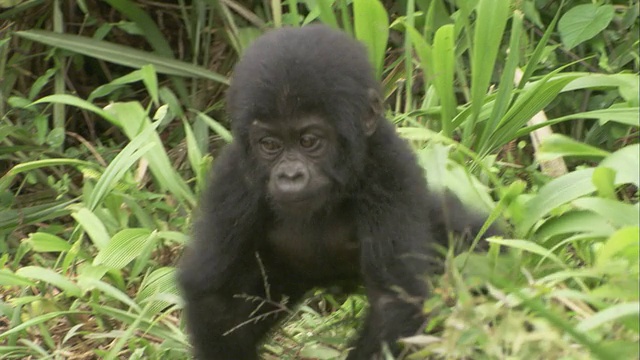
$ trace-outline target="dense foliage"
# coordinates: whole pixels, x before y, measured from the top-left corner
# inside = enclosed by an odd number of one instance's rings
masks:
[[[638,357],[639,323],[639,222],[638,189],[640,180],[639,115],[639,3],[634,0],[414,0],[392,1],[369,0],[301,1],[198,0],[173,2],[117,0],[0,0],[0,358],[107,359],[186,359],[189,349],[180,314],[182,303],[174,281],[174,267],[189,233],[192,210],[219,147],[231,139],[224,112],[224,93],[233,63],[252,40],[271,27],[300,26],[317,20],[341,28],[365,43],[385,91],[388,117],[414,146],[432,187],[450,189],[470,204],[512,224],[511,237],[490,239],[489,252],[448,255],[445,275],[430,278],[434,296],[423,306],[430,319],[424,334],[406,340],[413,353],[406,358],[489,359],[629,359]],[[320,288],[312,299],[296,309],[283,304],[291,319],[264,345],[266,359],[328,359],[344,357],[358,317],[367,305],[361,295],[342,299]]]

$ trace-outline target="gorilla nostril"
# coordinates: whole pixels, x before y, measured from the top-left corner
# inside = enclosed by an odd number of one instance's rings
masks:
[[[278,175],[278,178],[282,180],[298,180],[304,177],[304,175],[302,171],[297,170],[291,171],[286,171],[287,170],[284,171]]]
[[[279,191],[289,193],[302,191],[306,187],[308,178],[304,172],[299,171],[292,173],[280,173],[277,180]]]

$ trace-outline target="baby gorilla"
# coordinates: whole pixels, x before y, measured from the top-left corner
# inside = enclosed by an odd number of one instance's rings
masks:
[[[227,99],[234,140],[216,161],[210,186],[201,199],[193,239],[181,262],[179,279],[186,301],[186,316],[197,358],[203,360],[248,360],[257,358],[257,346],[267,333],[285,314],[278,305],[286,300],[288,305],[296,304],[310,289],[337,285],[350,290],[363,283],[370,303],[368,315],[348,359],[368,360],[380,356],[384,343],[397,354],[397,339],[417,333],[423,324],[422,303],[427,295],[426,277],[434,244],[447,244],[447,229],[460,230],[483,223],[462,209],[444,209],[441,197],[429,194],[424,175],[408,145],[396,135],[394,128],[383,116],[381,93],[363,46],[342,33],[317,24],[300,28],[288,28],[271,31],[253,43],[236,67]],[[455,217],[448,228],[443,214],[449,210]]]

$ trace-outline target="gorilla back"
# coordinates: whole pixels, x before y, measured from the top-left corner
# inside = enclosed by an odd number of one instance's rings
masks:
[[[298,301],[311,289],[318,286],[363,284],[370,303],[369,312],[348,359],[366,360],[378,357],[385,342],[397,354],[396,340],[419,332],[424,320],[421,310],[427,291],[424,277],[429,269],[427,261],[433,243],[447,244],[446,235],[440,232],[441,202],[428,193],[423,174],[411,150],[383,116],[381,93],[362,45],[344,34],[318,24],[301,28],[288,28],[271,31],[254,42],[235,68],[227,100],[234,138],[216,161],[211,182],[202,197],[194,228],[194,237],[181,262],[179,279],[186,301],[187,323],[197,359],[257,359],[257,345],[285,313],[274,306],[287,297],[289,305]]]

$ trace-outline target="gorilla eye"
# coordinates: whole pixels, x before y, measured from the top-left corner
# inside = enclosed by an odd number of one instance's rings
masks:
[[[309,134],[305,134],[307,135],[303,135],[300,139],[300,145],[304,148],[310,150],[308,149],[313,149],[319,145],[320,141],[320,140],[317,136]]]
[[[274,138],[270,137],[262,138],[259,142],[261,149],[266,153],[273,154],[277,153],[281,150],[282,146],[280,142]]]

